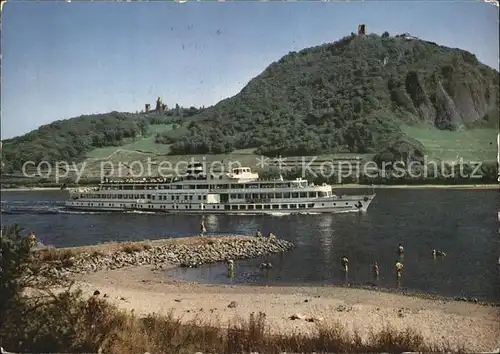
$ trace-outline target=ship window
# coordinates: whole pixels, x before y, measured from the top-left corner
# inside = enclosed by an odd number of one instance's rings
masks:
[[[347,205],[348,205],[348,202],[344,203]]]
[[[298,195],[300,194],[296,193],[292,193],[292,198],[298,198]]]
[[[252,194],[252,199],[258,199],[259,198],[259,194]]]
[[[284,193],[283,194],[283,198],[290,198],[290,193],[288,192]]]
[[[195,189],[196,186],[194,185],[189,185],[189,189]]]
[[[122,199],[122,195],[118,195],[118,199]]]
[[[231,208],[233,210],[237,210],[238,208],[238,206],[236,205],[232,205]]]
[[[269,205],[264,205],[264,209],[270,209],[271,206]]]
[[[145,195],[147,196],[147,199],[151,199],[151,195],[149,194]]]
[[[244,197],[245,195],[245,199],[251,199],[251,194],[245,194]]]
[[[185,195],[184,198],[184,200],[188,200],[188,196]]]
[[[304,204],[299,204],[299,208],[304,208],[307,206]]]
[[[238,194],[237,197],[238,199],[242,199],[243,197],[243,195],[242,194]]]
[[[256,205],[256,209],[261,210],[262,209],[262,205]]]
[[[276,198],[280,199],[283,198],[283,193],[276,193],[275,195],[275,199]]]
[[[313,208],[314,207],[314,203],[310,203],[312,204],[308,204],[308,208]]]
[[[315,192],[309,192],[309,197],[316,197],[317,195],[317,193]]]
[[[291,203],[290,208],[297,208],[297,204],[292,204]]]
[[[206,195],[203,195],[203,200],[206,200],[207,196],[206,198]]]
[[[185,209],[188,209],[188,205],[185,205]]]
[[[279,207],[279,205],[275,204],[277,205],[273,205],[272,208],[274,209],[278,209]]]
[[[283,209],[288,209],[288,205],[286,204],[282,204],[281,207]]]
[[[325,192],[319,192],[319,197],[326,197],[327,195],[327,193]]]
[[[230,205],[225,205],[224,208],[226,210],[230,210]]]
[[[179,195],[174,196],[176,197],[176,200],[179,200]]]
[[[240,204],[239,209],[242,210],[246,209],[246,205],[241,205]]]
[[[301,198],[306,198],[307,196],[307,192],[301,192],[300,195]]]
[[[255,209],[254,208],[254,205],[248,205],[248,209],[251,210]]]
[[[237,195],[236,197],[236,194],[231,194],[230,198],[232,199],[236,199]]]
[[[201,200],[201,196],[199,194],[198,196],[198,200]]]
[[[192,200],[193,198],[193,196],[189,196],[189,200]]]

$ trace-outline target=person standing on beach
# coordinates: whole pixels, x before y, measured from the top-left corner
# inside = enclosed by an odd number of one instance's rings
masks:
[[[341,260],[341,262],[345,273],[346,272],[347,274],[348,268],[348,260],[347,256],[344,255]]]
[[[36,243],[36,237],[34,232],[30,232],[28,235],[27,240],[28,238],[28,244],[30,248],[31,248],[35,247]]]
[[[262,238],[263,235],[262,234],[260,230],[257,230],[256,235],[257,238]]]
[[[373,274],[376,279],[378,279],[379,275],[379,268],[378,263],[379,262],[375,261],[372,266],[372,268]]]
[[[396,273],[398,281],[400,279],[402,274],[403,264],[401,262],[397,261],[395,266],[396,268]]]
[[[200,236],[204,236],[204,235],[206,232],[205,224],[204,222],[204,218],[202,218],[200,225]]]
[[[404,253],[404,249],[401,243],[400,242],[398,249],[398,251],[399,255],[403,255]]]

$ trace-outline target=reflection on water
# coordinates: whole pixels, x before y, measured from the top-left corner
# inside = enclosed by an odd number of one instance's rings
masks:
[[[194,269],[175,269],[171,274],[185,279],[213,283],[297,284],[371,284],[375,282],[381,286],[393,288],[398,285],[395,272],[395,264],[398,259],[397,248],[400,242],[406,250],[401,262],[404,266],[400,287],[448,295],[495,299],[499,298],[500,281],[498,259],[498,232],[497,217],[498,195],[496,190],[424,190],[384,189],[377,191],[377,196],[366,213],[354,214],[288,215],[205,215],[205,223],[208,233],[254,235],[259,228],[266,235],[271,232],[295,243],[297,247],[293,251],[252,260],[236,261],[234,279],[228,277],[226,264],[216,264]],[[63,208],[68,192],[54,191],[2,192],[2,224],[18,223],[28,230],[33,230],[44,244],[65,247],[112,241],[139,240],[149,238],[182,237],[199,233],[200,215],[172,215],[164,214],[73,212]],[[346,279],[340,261],[343,254],[349,258],[349,272]],[[443,250],[448,256],[433,260],[431,249]],[[378,260],[380,273],[378,281],[373,277],[372,264]],[[261,262],[272,262],[273,269],[262,270],[257,267]]]

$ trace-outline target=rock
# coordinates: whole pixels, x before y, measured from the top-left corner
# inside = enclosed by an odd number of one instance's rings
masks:
[[[289,319],[292,320],[299,320],[305,318],[300,314],[294,314],[290,316]]]
[[[345,305],[341,304],[343,305],[339,305],[336,310],[339,312],[348,312],[352,310],[352,307],[350,306]]]
[[[235,308],[237,307],[237,303],[235,301],[231,301],[228,306],[228,308]]]
[[[211,243],[196,245],[190,245],[174,244],[158,246],[152,246],[138,252],[130,253],[120,251],[110,254],[95,253],[91,254],[83,252],[66,264],[61,264],[57,266],[60,270],[53,268],[52,272],[54,276],[63,276],[67,274],[80,274],[111,269],[118,269],[126,266],[153,265],[158,269],[167,264],[174,264],[184,267],[193,268],[209,263],[222,262],[228,259],[246,259],[286,251],[295,247],[292,243],[281,239],[277,239],[270,243],[268,239],[260,239],[253,237],[239,237],[234,239],[217,240]],[[264,263],[264,269],[272,269],[272,263]]]
[[[319,317],[309,317],[305,319],[308,322],[319,322],[323,321],[323,318]]]

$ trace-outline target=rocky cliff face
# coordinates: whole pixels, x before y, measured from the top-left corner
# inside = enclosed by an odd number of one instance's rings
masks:
[[[228,135],[226,149],[260,147],[263,152],[267,151],[300,154],[333,151],[367,152],[380,149],[376,142],[385,140],[379,135],[393,136],[399,124],[427,123],[437,129],[453,130],[460,126],[479,122],[498,107],[499,80],[497,71],[479,62],[473,54],[410,37],[371,35],[352,35],[335,42],[288,54],[267,68],[234,97],[220,102],[200,115],[200,122],[192,128],[188,137],[172,146],[177,153],[209,151],[212,146],[223,143],[213,141],[213,136]]]

